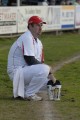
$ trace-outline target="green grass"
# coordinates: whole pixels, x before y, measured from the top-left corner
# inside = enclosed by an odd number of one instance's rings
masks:
[[[7,58],[10,47],[12,44],[16,39],[16,38],[6,39],[4,38],[0,38],[0,120],[44,120],[44,116],[42,116],[41,109],[43,104],[41,103],[43,102],[37,102],[19,101],[15,101],[11,98],[12,96],[12,83],[9,79],[8,75],[7,74]],[[60,70],[55,73],[55,76],[62,81],[62,92],[61,101],[57,102],[53,102],[54,105],[63,116],[64,118],[64,120],[79,120],[80,118],[80,86],[79,88],[80,80],[80,62],[79,61],[66,65]],[[44,46],[45,58],[45,62],[48,64],[52,65],[56,65],[57,63],[62,61],[70,57],[75,55],[80,54],[80,35],[76,34],[72,34],[67,33],[69,34],[64,34],[60,36],[56,36],[51,34],[44,34],[41,36],[42,42]]]
[[[67,58],[72,56],[76,54],[80,54],[80,38],[79,40],[80,35],[74,34],[75,35],[71,34],[66,34],[59,36],[50,35],[48,34],[46,38],[46,35],[43,35],[42,40],[44,47],[45,58],[47,63],[50,64],[56,64],[61,61],[65,60]]]
[[[61,78],[62,86],[62,92],[61,101],[59,103],[55,103],[57,108],[58,109],[59,109],[62,114],[63,114],[65,118],[64,120],[79,120],[80,118],[80,74],[79,76],[80,72],[80,60],[77,61],[72,63],[64,66],[61,70],[57,71],[56,75],[60,80]]]

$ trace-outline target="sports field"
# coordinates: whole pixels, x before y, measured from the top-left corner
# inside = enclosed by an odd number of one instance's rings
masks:
[[[17,38],[0,38],[0,120],[45,120],[45,114],[46,109],[44,109],[44,103],[46,103],[47,105],[47,101],[35,102],[26,101],[14,100],[12,98],[12,82],[10,81],[6,71],[7,65],[7,58],[9,49],[12,44],[16,39]],[[49,117],[46,117],[46,120],[76,120],[80,120],[80,61],[78,58],[78,60],[69,64],[64,65],[61,69],[55,72],[55,77],[56,75],[57,79],[60,79],[62,84],[62,89],[61,100],[59,101],[49,101],[48,104],[51,104],[51,109],[53,109],[52,113],[50,113],[50,108],[46,115]],[[41,37],[42,42],[44,46],[45,60],[46,63],[54,67],[55,66],[68,59],[72,57],[79,56],[80,54],[80,35],[76,33],[64,33],[63,35],[55,36],[57,35],[49,34],[43,34]],[[55,115],[53,119],[51,118],[50,114],[57,114],[56,115],[56,116],[60,115],[60,118],[58,117],[55,118]],[[57,111],[54,113],[54,108]]]

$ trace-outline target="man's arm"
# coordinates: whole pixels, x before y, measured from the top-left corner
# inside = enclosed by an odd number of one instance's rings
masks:
[[[34,58],[36,57],[32,56],[28,56],[24,55],[24,58],[27,64],[29,65],[42,64],[41,62]]]

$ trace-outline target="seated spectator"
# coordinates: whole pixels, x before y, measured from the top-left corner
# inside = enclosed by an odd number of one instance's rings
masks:
[[[62,0],[56,0],[55,3],[55,5],[60,5],[61,1]]]
[[[27,0],[27,4],[30,5],[38,5],[38,0]]]
[[[80,0],[76,0],[74,3],[74,5],[80,5]]]
[[[72,0],[66,0],[65,4],[66,2],[66,5],[72,5],[74,4],[70,1]]]
[[[48,1],[46,0],[38,0],[38,5],[42,5],[47,6],[48,5]]]
[[[66,5],[66,4],[65,0],[62,0],[60,4],[61,5]]]
[[[56,0],[46,0],[48,1],[48,5],[55,5]]]
[[[2,4],[2,6],[7,6],[8,0],[1,0]]]
[[[17,1],[15,0],[8,0],[8,2],[7,6],[17,6]]]
[[[0,7],[2,5],[2,1],[0,0]]]

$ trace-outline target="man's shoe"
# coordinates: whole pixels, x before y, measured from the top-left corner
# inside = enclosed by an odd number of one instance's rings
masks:
[[[25,99],[20,96],[19,96],[15,98],[13,97],[14,100],[23,100]]]
[[[30,101],[31,100],[35,101],[39,101],[43,100],[42,97],[39,96],[35,94],[35,95],[27,97],[26,99]]]

